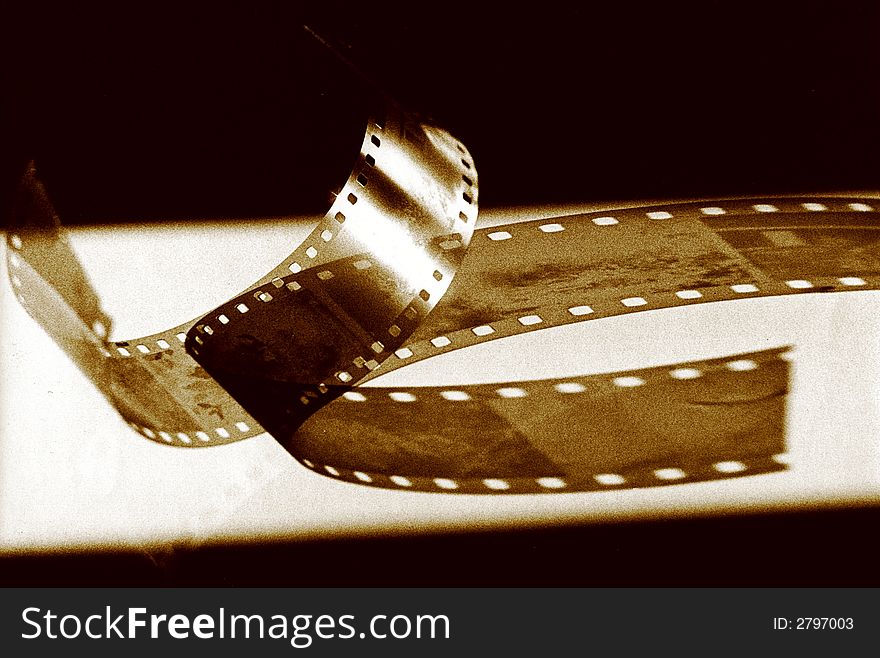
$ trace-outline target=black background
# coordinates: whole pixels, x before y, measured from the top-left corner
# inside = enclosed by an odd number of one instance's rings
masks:
[[[332,121],[351,117],[326,111],[341,82],[318,75],[302,25],[312,24],[404,104],[431,115],[469,145],[479,169],[482,207],[606,200],[877,189],[880,136],[880,4],[802,1],[782,3],[515,3],[333,3],[181,7],[171,3],[119,3],[100,8],[33,6],[11,10],[4,22],[1,199],[5,215],[15,181],[27,160],[34,158],[64,222],[71,224],[194,218],[254,217],[320,212],[328,188],[315,184],[340,164]],[[868,537],[879,516],[873,508],[435,537],[293,544],[280,543],[5,559],[0,565],[0,579],[6,583],[153,584],[556,584],[880,584]]]
[[[17,10],[6,23],[5,64],[10,67],[3,129],[9,157],[4,168],[4,199],[27,158],[35,158],[65,223],[290,215],[325,210],[327,189],[343,181],[359,146],[359,135],[344,145],[352,155],[340,159],[338,147],[322,149],[346,122],[322,105],[320,94],[345,84],[336,78],[317,83],[324,60],[301,26],[310,23],[403,104],[431,115],[469,145],[479,169],[483,207],[604,200],[765,194],[878,188],[880,134],[880,8],[876,2],[701,3],[361,3],[212,4],[124,3],[85,9],[77,3]]]

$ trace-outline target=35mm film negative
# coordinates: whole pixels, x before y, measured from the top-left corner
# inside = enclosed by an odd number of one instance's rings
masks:
[[[9,275],[19,301],[74,360],[140,435],[176,447],[205,447],[237,441],[268,431],[301,463],[319,473],[355,483],[405,490],[470,493],[552,493],[659,485],[751,475],[785,469],[785,403],[789,374],[785,347],[719,359],[568,379],[498,381],[474,386],[386,388],[357,386],[388,372],[432,356],[521,333],[640,311],[761,296],[878,288],[880,269],[877,210],[863,199],[825,198],[757,199],[625,209],[475,230],[479,186],[472,156],[453,136],[393,106],[368,124],[355,167],[319,226],[284,261],[244,292],[199,319],[148,337],[108,343],[110,322],[67,244],[47,195],[32,168],[23,179],[16,228],[7,235]]]

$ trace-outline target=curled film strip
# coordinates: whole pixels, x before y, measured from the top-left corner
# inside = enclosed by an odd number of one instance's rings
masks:
[[[306,370],[285,373],[288,382],[300,379],[304,389],[295,399],[317,395],[327,399],[365,373],[400,344],[445,291],[471,237],[476,217],[477,177],[467,150],[448,134],[390,106],[385,117],[370,120],[356,166],[325,217],[302,244],[251,289],[205,319],[133,341],[105,343],[110,324],[60,231],[57,218],[32,167],[24,178],[16,220],[24,230],[8,235],[10,276],[19,300],[86,372],[127,419],[151,430],[145,434],[162,442],[173,428],[173,440],[196,445],[241,439],[265,431],[184,351],[184,346],[195,356],[210,349],[200,343],[226,323],[266,322],[265,310],[287,311],[298,325],[291,351],[299,347],[297,365]],[[342,353],[335,359],[308,359],[319,352],[326,335],[326,350]],[[375,323],[387,321],[381,343],[370,334],[381,335]],[[309,350],[295,341],[309,336],[307,325],[312,328]],[[354,276],[346,280],[339,268]],[[226,409],[235,409],[233,421]],[[338,284],[345,279],[350,289]]]
[[[467,150],[447,134],[393,109],[384,120],[370,121],[356,167],[323,221],[287,259],[248,290],[198,320],[142,339],[107,343],[110,323],[66,243],[45,193],[31,168],[22,183],[21,229],[7,235],[10,278],[22,304],[83,369],[137,431],[152,441],[185,447],[217,446],[268,431],[308,468],[345,481],[404,490],[489,493],[577,491],[678,483],[764,473],[784,468],[784,405],[789,373],[783,349],[607,375],[551,380],[502,382],[472,386],[399,388],[354,387],[398,368],[449,351],[534,330],[639,311],[750,297],[878,287],[877,212],[863,200],[832,198],[753,199],[705,205],[689,204],[585,214],[476,231],[477,174]]]

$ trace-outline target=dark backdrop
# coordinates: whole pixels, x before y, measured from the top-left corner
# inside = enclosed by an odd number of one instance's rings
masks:
[[[4,65],[9,66],[3,122],[6,163],[3,168],[4,200],[24,161],[35,158],[66,223],[197,217],[208,218],[279,215],[324,211],[327,190],[344,178],[358,148],[359,137],[344,142],[350,156],[339,157],[344,117],[329,116],[323,94],[344,84],[331,75],[321,82],[320,49],[309,46],[302,24],[310,23],[405,104],[432,115],[470,146],[481,176],[481,201],[484,207],[658,197],[776,193],[878,188],[880,134],[880,4],[804,1],[793,3],[704,2],[689,4],[615,2],[591,3],[298,3],[181,8],[182,3],[118,3],[102,9],[78,7],[15,10],[6,24]]]

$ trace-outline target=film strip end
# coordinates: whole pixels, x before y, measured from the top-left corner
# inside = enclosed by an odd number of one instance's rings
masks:
[[[616,479],[623,488],[733,477],[767,471],[770,466],[739,468],[737,464],[756,464],[785,451],[785,401],[790,381],[786,347],[725,358],[602,375],[448,388],[426,387],[391,389],[364,387],[352,390],[308,420],[284,446],[302,463],[327,476],[378,486],[393,484],[392,476],[409,480],[425,490],[436,490],[436,480],[455,482],[449,489],[473,492],[509,491],[565,491],[608,488]],[[506,481],[495,489],[479,482]],[[550,482],[556,477],[567,485],[541,486]],[[594,481],[601,474],[616,476]]]

